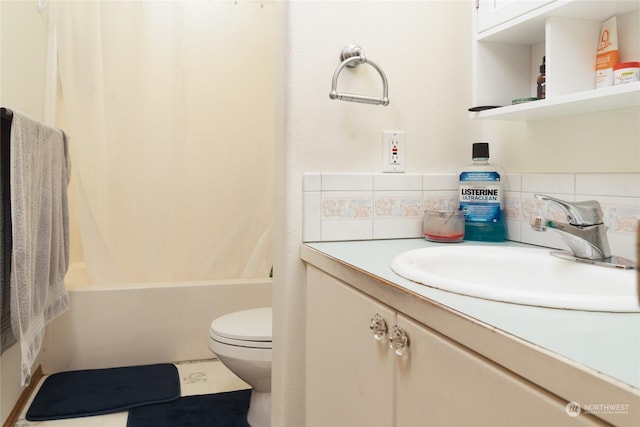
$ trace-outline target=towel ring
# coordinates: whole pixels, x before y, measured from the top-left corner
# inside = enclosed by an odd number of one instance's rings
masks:
[[[388,93],[388,82],[385,74],[379,66],[373,62],[367,59],[361,47],[357,45],[348,45],[343,48],[340,58],[342,61],[333,74],[331,91],[329,95],[330,99],[334,100],[336,99],[346,101],[386,106],[389,104]],[[337,92],[337,83],[340,72],[347,66],[352,68],[364,63],[368,64],[374,68],[379,74],[382,80],[383,86],[383,93],[381,98],[377,98],[369,96],[344,93]]]

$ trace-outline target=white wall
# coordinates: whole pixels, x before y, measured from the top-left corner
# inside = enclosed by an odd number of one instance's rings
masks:
[[[493,160],[514,172],[640,172],[640,115],[637,109],[578,116],[571,118],[528,123],[482,122],[468,120],[467,110],[471,101],[471,54],[472,1],[294,1],[280,6],[280,47],[278,88],[276,166],[276,238],[275,242],[273,419],[274,425],[304,425],[304,355],[305,291],[304,266],[299,259],[302,219],[302,172],[380,172],[380,139],[382,130],[403,130],[407,132],[407,172],[455,171],[459,165],[470,162],[471,143],[480,140],[490,141]],[[386,107],[331,101],[328,96],[332,75],[338,64],[338,56],[343,46],[352,43],[361,45],[369,59],[379,64],[388,76],[390,105]],[[378,96],[381,91],[377,75],[369,67],[361,66],[354,70],[343,70],[338,86],[344,90]]]
[[[0,103],[4,107],[14,108],[36,119],[44,121],[45,107],[45,70],[47,55],[47,30],[48,14],[38,12],[35,1],[1,1],[0,6],[0,53]]]

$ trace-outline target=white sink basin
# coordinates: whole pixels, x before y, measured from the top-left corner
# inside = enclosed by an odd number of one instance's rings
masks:
[[[395,257],[391,265],[394,272],[409,280],[443,290],[480,298],[534,306],[580,310],[616,312],[640,312],[636,282],[637,270],[621,270],[568,261],[550,255],[548,249],[515,247],[460,245],[424,248],[405,252]]]

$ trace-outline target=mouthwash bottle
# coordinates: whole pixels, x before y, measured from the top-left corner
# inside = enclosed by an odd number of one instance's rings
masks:
[[[489,164],[489,144],[484,142],[472,144],[472,164],[465,167],[459,172],[459,183],[460,187],[459,198],[460,208],[465,214],[465,233],[464,240],[496,242],[505,240],[506,231],[503,216],[503,205],[502,182],[504,175],[503,169],[499,166]]]

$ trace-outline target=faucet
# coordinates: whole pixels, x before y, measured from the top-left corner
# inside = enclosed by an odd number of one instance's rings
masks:
[[[543,194],[535,194],[536,199],[550,202],[560,207],[567,217],[568,223],[553,220],[538,216],[533,216],[530,223],[532,228],[536,231],[544,232],[548,229],[555,230],[569,247],[572,253],[553,251],[552,255],[571,260],[628,269],[636,267],[634,262],[624,258],[611,255],[605,227],[603,220],[603,213],[599,202],[594,200],[579,202],[570,202],[562,200]]]
[[[569,202],[551,197],[543,194],[535,194],[535,197],[539,200],[552,202],[563,210],[568,219],[568,223],[556,221],[537,216],[531,217],[531,225],[534,230],[543,232],[550,228],[557,231],[576,257],[581,258],[598,260],[607,258],[611,256],[606,231],[603,221],[603,213],[599,203],[595,200],[582,202]]]

